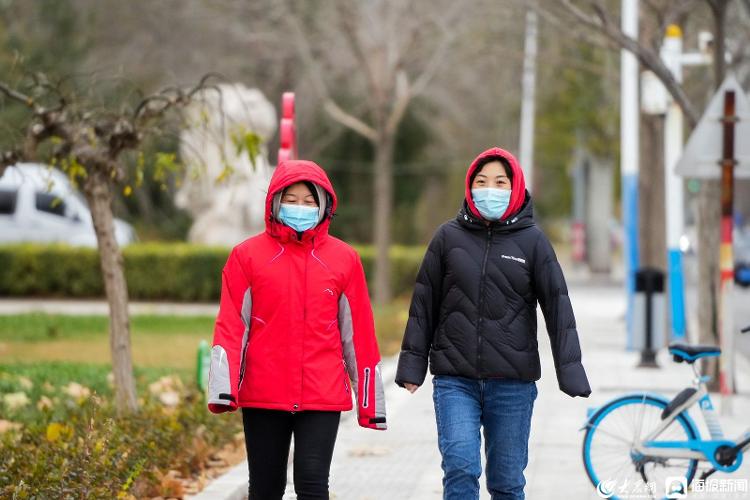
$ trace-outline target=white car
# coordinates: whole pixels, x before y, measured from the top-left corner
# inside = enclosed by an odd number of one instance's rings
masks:
[[[55,168],[39,164],[17,164],[6,169],[0,180],[0,243],[38,242],[43,243],[60,242],[78,246],[97,247],[97,242],[90,213],[85,198],[71,184],[63,172]],[[114,219],[115,235],[118,245],[123,246],[136,241],[136,235],[131,225],[121,219]]]

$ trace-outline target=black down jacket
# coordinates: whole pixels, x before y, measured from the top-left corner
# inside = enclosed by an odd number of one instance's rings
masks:
[[[510,378],[531,381],[539,380],[541,374],[537,340],[536,304],[540,303],[551,341],[552,351],[560,390],[571,396],[588,396],[591,391],[581,360],[581,353],[574,315],[563,274],[549,240],[534,223],[530,196],[524,188],[521,207],[513,218],[488,224],[471,211],[466,201],[456,218],[440,226],[430,243],[418,274],[397,369],[396,382],[402,386],[406,383],[421,385],[424,381],[428,363],[433,374],[481,378]]]

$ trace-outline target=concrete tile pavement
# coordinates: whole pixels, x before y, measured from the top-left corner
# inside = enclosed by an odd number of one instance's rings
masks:
[[[692,372],[686,364],[674,364],[666,352],[661,352],[658,358],[660,369],[637,369],[638,354],[625,351],[624,315],[625,305],[620,286],[597,285],[572,285],[570,295],[577,317],[582,346],[583,361],[594,391],[589,399],[570,398],[558,389],[548,338],[540,316],[539,345],[542,362],[542,379],[537,382],[539,391],[532,419],[526,493],[529,500],[550,500],[564,498],[579,500],[598,498],[584,471],[581,458],[582,430],[588,407],[600,405],[622,393],[643,390],[663,393],[669,399],[690,383]],[[436,429],[429,380],[413,395],[393,384],[395,357],[385,361],[384,371],[389,428],[385,433],[359,428],[351,412],[342,420],[331,472],[331,498],[354,500],[375,500],[384,499],[425,500],[440,499],[442,494],[440,460],[436,442]],[[748,426],[750,406],[750,365],[740,357],[738,379],[739,394],[732,399],[734,416],[721,416],[726,436],[734,438]],[[750,461],[747,461],[732,478],[750,478]],[[700,426],[704,436],[708,435],[701,415],[694,413],[693,418]],[[291,470],[286,498],[294,499]],[[482,499],[490,498],[482,484]],[[719,396],[712,396],[718,408],[721,404]],[[712,478],[729,477],[716,473]]]

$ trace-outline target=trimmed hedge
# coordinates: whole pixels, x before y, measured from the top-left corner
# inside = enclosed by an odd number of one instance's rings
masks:
[[[134,300],[217,301],[220,294],[220,274],[229,252],[230,248],[202,246],[183,243],[144,243],[127,246],[123,250],[126,277],[130,298]],[[87,298],[104,296],[104,291],[97,250],[58,244],[53,245],[22,244],[0,246],[0,296]],[[394,246],[391,250],[392,284],[395,295],[410,294],[425,248]],[[373,278],[375,252],[372,246],[357,246],[369,281]]]

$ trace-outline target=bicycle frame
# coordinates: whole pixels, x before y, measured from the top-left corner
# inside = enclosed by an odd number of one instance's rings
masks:
[[[709,461],[717,471],[732,472],[739,468],[742,462],[743,452],[750,447],[750,440],[746,440],[750,432],[750,427],[734,440],[725,439],[720,423],[713,406],[706,384],[712,378],[708,376],[700,376],[694,363],[692,366],[695,377],[692,382],[697,388],[697,392],[682,404],[674,409],[668,417],[662,420],[656,428],[633,446],[634,451],[644,456],[664,458],[678,458],[702,460]],[[699,402],[699,407],[710,433],[710,440],[704,440],[700,435],[700,430],[696,428],[698,438],[685,441],[654,441],[682,412]],[[734,463],[728,466],[718,463],[716,456],[716,449],[722,446],[734,447],[744,439],[747,441],[742,447]],[[637,433],[640,437],[643,413],[638,424]]]

